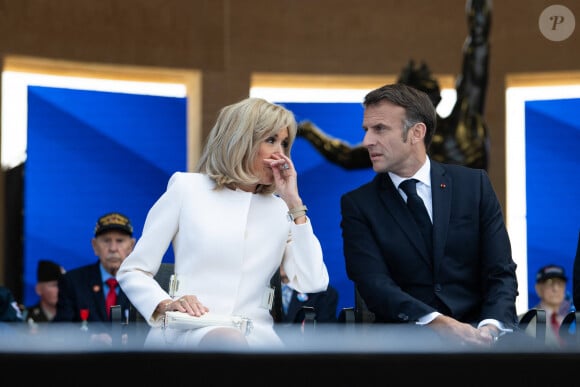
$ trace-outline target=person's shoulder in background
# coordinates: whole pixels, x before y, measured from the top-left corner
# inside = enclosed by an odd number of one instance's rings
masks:
[[[0,286],[0,321],[5,322],[23,322],[23,316],[22,311],[11,290],[4,286]]]
[[[576,310],[580,310],[580,231],[579,229],[578,236],[576,252],[573,264],[573,277],[572,279],[573,303],[576,308]]]

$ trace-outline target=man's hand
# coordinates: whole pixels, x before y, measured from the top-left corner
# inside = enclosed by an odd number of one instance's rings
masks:
[[[498,332],[492,332],[491,329],[498,329],[493,326],[487,325],[478,329],[468,324],[460,322],[448,316],[440,315],[431,322],[427,326],[436,331],[442,338],[449,339],[458,344],[475,347],[490,347],[494,341],[494,334],[497,336]]]

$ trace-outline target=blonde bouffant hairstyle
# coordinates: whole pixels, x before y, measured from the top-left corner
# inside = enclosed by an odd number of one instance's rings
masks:
[[[240,186],[257,184],[259,180],[253,164],[261,143],[286,127],[289,131],[288,146],[285,150],[285,154],[289,157],[297,132],[297,124],[293,113],[282,106],[272,103],[260,98],[248,98],[221,109],[216,122],[209,134],[205,147],[195,169],[196,172],[207,174],[216,184],[215,189],[219,190],[227,186]],[[270,194],[275,192],[276,188],[274,184],[268,186],[258,185],[255,193]]]

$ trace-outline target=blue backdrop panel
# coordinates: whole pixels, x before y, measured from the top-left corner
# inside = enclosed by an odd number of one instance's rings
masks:
[[[320,240],[329,272],[331,284],[339,291],[338,311],[344,307],[350,307],[354,305],[354,291],[352,283],[346,276],[340,225],[340,195],[365,183],[374,177],[374,172],[371,168],[360,170],[347,170],[324,159],[308,141],[299,137],[292,149],[292,157],[298,173],[298,181],[301,195],[304,202],[309,208],[308,214],[312,221],[314,229]],[[309,120],[322,130],[332,136],[343,140],[353,145],[361,143],[364,135],[362,127],[362,119],[363,109],[360,103],[281,103],[293,112],[299,122]]]
[[[24,186],[24,303],[30,305],[38,299],[34,291],[37,261],[41,259],[51,259],[59,262],[66,270],[97,261],[91,246],[94,226],[98,217],[106,212],[117,211],[124,213],[132,220],[136,239],[140,236],[148,209],[165,189],[168,179],[175,170],[186,171],[186,98],[178,98],[40,87],[28,87],[28,134]],[[170,248],[163,260],[173,261],[173,253]]]
[[[528,101],[525,105],[526,132],[525,136],[526,162],[527,235],[528,265],[528,293],[529,307],[535,306],[539,301],[534,288],[536,273],[540,267],[552,263],[562,265],[568,274],[567,293],[571,295],[573,261],[576,250],[578,234],[580,227],[580,180],[579,176],[580,166],[580,128],[577,117],[580,110],[580,99],[563,99],[559,100]]]

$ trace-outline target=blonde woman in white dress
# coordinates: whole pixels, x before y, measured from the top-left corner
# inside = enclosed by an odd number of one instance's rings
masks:
[[[147,337],[146,346],[168,345],[183,349],[222,345],[226,348],[278,348],[284,343],[273,329],[273,322],[267,302],[271,278],[282,264],[294,288],[305,293],[325,291],[330,281],[320,243],[314,232],[298,190],[296,170],[290,157],[290,151],[296,136],[297,125],[293,114],[285,108],[258,98],[248,98],[222,109],[208,137],[207,143],[194,172],[175,172],[169,180],[166,190],[148,212],[142,233],[133,251],[122,264],[117,275],[120,285],[131,301],[152,328]],[[167,311],[178,311],[201,317],[204,313],[248,317],[254,327],[248,335],[234,328],[215,327],[186,330],[162,329],[163,317]],[[172,245],[174,250],[175,270],[180,285],[172,298],[153,278],[160,266],[165,252]]]

